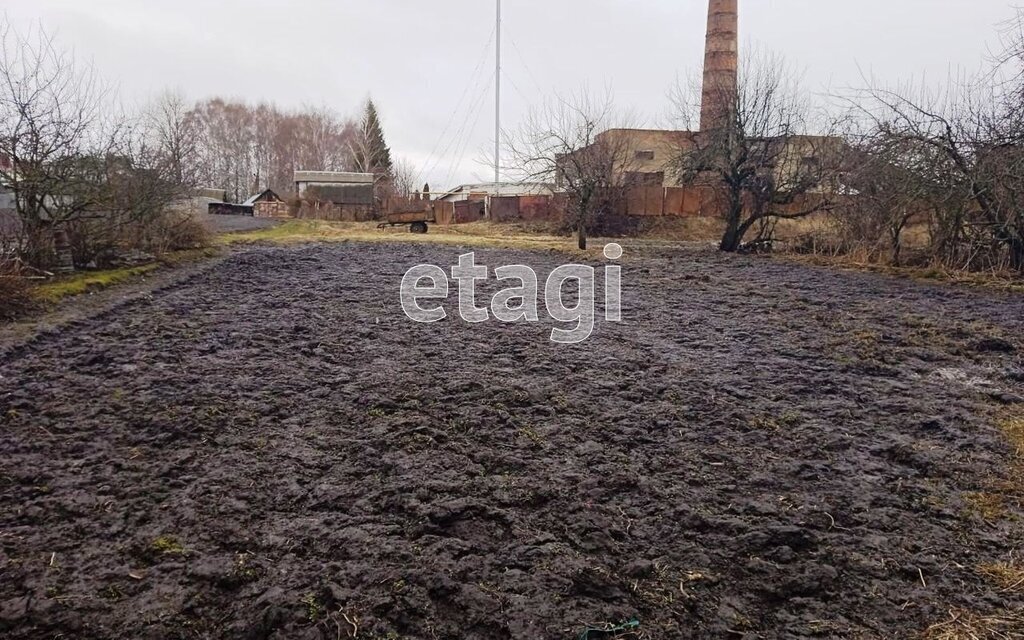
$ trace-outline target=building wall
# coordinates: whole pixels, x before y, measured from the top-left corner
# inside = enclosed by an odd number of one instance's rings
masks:
[[[223,203],[210,203],[208,206],[208,213],[212,215],[241,215],[252,216],[254,213],[253,207],[247,207],[239,204]]]
[[[491,197],[490,199],[489,220],[496,222],[502,222],[520,219],[520,198],[515,196]]]
[[[284,218],[291,217],[291,213],[289,205],[281,200],[276,201],[265,201],[257,202],[254,206],[254,213],[255,217],[264,218]]]
[[[623,156],[621,171],[625,174],[633,173],[638,175],[633,185],[658,186],[643,178],[663,173],[661,187],[686,187],[679,179],[675,164],[681,153],[694,148],[700,134],[683,131],[660,130],[612,129],[598,135],[598,142],[611,145],[620,151]],[[794,136],[787,139],[787,145],[776,157],[775,175],[780,181],[791,180],[802,172],[817,167],[838,167],[837,159],[845,144],[841,138],[820,136]],[[624,175],[619,177],[622,184],[627,184]]]
[[[343,204],[303,201],[295,213],[295,217],[302,219],[310,219],[330,221],[349,221],[361,222],[374,220],[376,216],[376,209],[373,205]]]
[[[372,205],[374,201],[374,184],[313,183],[298,183],[300,197],[307,199],[346,205]]]
[[[692,148],[691,133],[682,131],[630,129],[612,129],[598,135],[598,142],[610,145],[622,153],[622,169],[623,173],[648,174],[664,173],[661,179],[661,186],[679,186],[673,165],[683,149]]]
[[[13,191],[8,191],[0,186],[0,210],[12,210],[16,209],[15,195]]]

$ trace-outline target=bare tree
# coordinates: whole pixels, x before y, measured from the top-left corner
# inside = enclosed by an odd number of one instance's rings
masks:
[[[628,136],[613,135],[615,129],[628,128],[631,118],[615,111],[610,94],[598,96],[585,90],[568,98],[558,98],[530,114],[518,132],[507,137],[507,150],[513,172],[522,180],[553,183],[568,196],[572,226],[580,249],[586,249],[589,228],[597,218],[612,211],[629,174],[634,158]]]
[[[398,158],[393,164],[391,175],[391,186],[395,194],[403,197],[407,197],[418,189],[416,182],[419,176],[419,172],[410,160],[403,158]]]
[[[270,103],[257,106],[215,98],[193,106],[186,119],[194,125],[196,169],[195,182],[224,189],[236,200],[241,200],[268,187],[285,194],[292,189],[294,171],[302,170],[342,171],[352,169],[351,142],[356,136],[355,124],[325,109],[307,107],[295,112],[283,112]]]
[[[181,93],[170,91],[162,93],[145,111],[142,125],[152,139],[149,143],[164,160],[175,182],[180,185],[193,187],[197,186],[200,136],[199,123],[191,105]]]
[[[902,153],[889,161],[911,177],[905,185],[926,185],[945,205],[932,211],[932,245],[936,256],[954,268],[998,268],[1000,249],[1009,268],[1024,271],[1024,132],[1018,99],[1020,76],[1009,82],[991,73],[957,78],[938,88],[904,86],[893,89],[871,87],[852,99],[856,113],[866,121],[867,134],[877,147],[902,149]]]
[[[23,231],[24,244],[22,252],[26,259],[39,264],[51,261],[55,240],[58,253],[63,249],[63,224],[77,217],[94,205],[97,197],[93,182],[98,164],[109,156],[116,134],[102,125],[101,112],[107,93],[92,69],[79,66],[69,54],[58,49],[53,39],[41,29],[20,35],[7,21],[0,21],[0,154],[9,160],[0,165],[0,179],[13,190],[16,209]]]
[[[727,110],[714,128],[683,136],[674,168],[682,184],[708,186],[720,194],[726,227],[720,246],[723,251],[732,252],[740,249],[748,232],[757,227],[759,240],[768,240],[776,220],[798,218],[831,208],[836,187],[828,183],[836,177],[843,142],[831,136],[810,136],[803,133],[810,122],[810,107],[799,87],[796,76],[779,57],[768,54],[755,53],[744,57],[737,87],[702,87],[696,82],[687,87],[677,87],[673,96],[682,128],[692,131],[699,121],[701,101],[713,98]]]

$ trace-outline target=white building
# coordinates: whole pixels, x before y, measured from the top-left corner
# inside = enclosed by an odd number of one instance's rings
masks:
[[[438,197],[437,200],[445,202],[456,202],[470,200],[484,201],[493,196],[505,197],[524,196],[550,196],[554,194],[551,185],[540,183],[492,183],[465,184],[457,187]]]

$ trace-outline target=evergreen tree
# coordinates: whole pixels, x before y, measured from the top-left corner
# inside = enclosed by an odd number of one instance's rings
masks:
[[[390,175],[392,170],[392,163],[391,152],[385,141],[384,135],[377,111],[372,99],[368,99],[360,126],[358,138],[353,145],[352,155],[355,168],[359,172]]]

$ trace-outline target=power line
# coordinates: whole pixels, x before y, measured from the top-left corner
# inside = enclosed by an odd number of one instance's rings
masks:
[[[418,183],[425,174],[429,175],[440,163],[443,156],[439,156],[428,171],[425,167],[430,164],[441,145],[444,141],[455,120],[462,106],[463,102],[470,93],[470,89],[479,83],[477,76],[481,73],[488,58],[491,45],[497,32],[492,30],[488,39],[484,46],[478,63],[469,78],[462,93],[445,126],[437,140],[426,161],[418,172],[416,182]],[[467,117],[471,114],[467,113]]]
[[[515,50],[528,75],[539,93],[543,94],[544,92],[521,51],[513,35],[506,29],[506,33],[508,34],[508,39],[512,42],[514,50]]]
[[[447,182],[451,182],[452,179],[463,159],[470,143],[472,135],[476,130],[483,112],[483,107],[489,94],[491,86],[495,79],[496,74],[491,77],[481,93],[474,109],[470,116],[472,119],[472,124],[467,131],[464,126],[469,124],[469,118],[464,124],[463,130],[466,135],[460,135],[459,143],[456,147],[458,154],[450,168],[447,178]]]
[[[442,159],[449,157],[449,150],[457,154],[467,129],[471,120],[481,107],[490,87],[493,78],[490,78],[479,94],[475,95],[468,105],[468,109],[459,128],[448,138],[448,143],[442,153],[438,158],[434,168],[435,169],[441,166]],[[448,175],[450,180],[451,168],[450,164]]]

